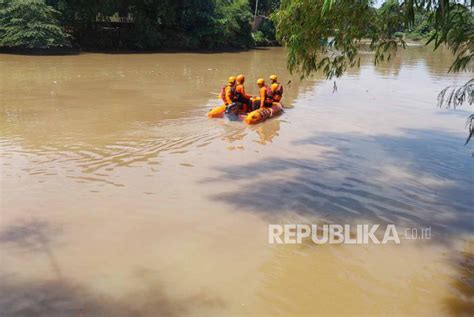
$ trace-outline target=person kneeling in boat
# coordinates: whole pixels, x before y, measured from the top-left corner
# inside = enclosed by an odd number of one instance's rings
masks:
[[[273,93],[271,87],[267,86],[263,78],[261,78],[257,80],[257,85],[259,89],[259,99],[254,101],[255,105],[255,109],[258,109],[262,107],[272,107],[273,103]]]
[[[236,106],[234,102],[235,96],[235,89],[236,77],[232,76],[228,78],[228,82],[221,88],[220,97],[224,103],[226,107],[226,112],[235,111]]]
[[[280,102],[282,97],[283,92],[283,88],[281,84],[278,81],[278,79],[276,75],[271,75],[270,77],[271,85],[270,85],[273,95],[273,101],[276,102]]]
[[[245,88],[244,85],[245,79],[244,75],[241,74],[236,77],[236,81],[237,83],[235,89],[235,96],[234,100],[236,104],[238,104],[242,112],[244,113],[252,111],[252,97],[245,92]]]

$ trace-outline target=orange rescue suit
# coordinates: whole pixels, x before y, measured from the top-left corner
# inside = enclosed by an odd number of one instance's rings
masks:
[[[229,105],[233,103],[235,96],[235,86],[229,83],[222,87],[221,91],[220,96],[223,101],[225,105]]]
[[[269,87],[265,85],[259,89],[260,103],[260,107],[262,107],[262,105],[269,107],[271,107],[273,102],[273,93],[270,87]]]
[[[235,95],[235,89],[233,86],[229,85],[228,84],[225,88],[225,101],[227,105],[229,105],[233,103]]]
[[[235,101],[241,103],[242,105],[242,111],[245,112],[251,111],[252,107],[252,105],[251,96],[246,93],[245,90],[244,85],[241,83],[236,85],[235,92]]]
[[[236,95],[237,101],[241,102],[245,102],[251,99],[251,96],[246,93],[245,90],[244,85],[242,84],[237,84],[236,87],[235,92],[236,90]]]
[[[279,83],[272,83],[271,85],[271,89],[273,93],[273,101],[278,102],[281,100],[283,92],[283,88],[281,84]]]

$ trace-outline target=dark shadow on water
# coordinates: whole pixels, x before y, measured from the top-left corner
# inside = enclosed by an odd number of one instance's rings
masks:
[[[62,273],[56,257],[53,251],[54,237],[57,237],[61,232],[60,228],[53,226],[47,221],[36,219],[32,219],[28,220],[23,220],[0,231],[0,246],[10,248],[14,248],[21,251],[31,253],[43,253],[47,258],[51,268],[55,275],[60,279],[62,278]]]
[[[100,316],[109,317],[126,317],[187,316],[195,309],[203,306],[210,309],[223,307],[223,302],[203,292],[190,296],[182,296],[178,298],[171,297],[159,281],[143,277],[142,282],[142,288],[138,291],[117,297],[108,296],[95,292],[73,282],[40,280],[41,281],[27,281],[10,276],[2,276],[0,280],[0,317],[96,317]]]
[[[314,159],[285,159],[277,157],[263,160],[255,164],[229,167],[216,167],[222,174],[214,179],[205,179],[201,182],[226,182],[243,179],[247,183],[234,192],[216,195],[212,193],[211,199],[225,202],[246,211],[258,213],[270,219],[276,214],[306,214],[341,223],[349,223],[353,220],[366,219],[380,224],[392,223],[411,227],[432,226],[434,238],[437,233],[472,233],[474,229],[473,195],[474,181],[473,173],[474,161],[469,154],[469,149],[464,147],[460,136],[434,130],[402,130],[403,135],[374,135],[324,133],[294,142],[294,146],[315,146],[327,148],[326,152]]]
[[[126,287],[125,294],[113,296],[99,292],[88,285],[88,281],[82,282],[79,277],[72,280],[68,275],[68,268],[60,265],[62,260],[55,257],[54,248],[58,247],[57,238],[62,231],[46,221],[33,219],[18,222],[0,231],[0,252],[20,251],[35,256],[42,253],[46,255],[54,274],[54,278],[46,279],[40,277],[36,279],[26,279],[15,273],[7,273],[0,269],[0,317],[92,317],[103,316],[124,317],[187,316],[196,309],[214,310],[224,308],[224,302],[209,292],[203,291],[179,296],[169,294],[168,290],[155,271],[142,268],[132,269],[133,274],[126,280],[131,280],[137,289],[133,291]],[[111,285],[109,291],[113,294],[117,294]],[[82,260],[77,258],[78,263]]]
[[[17,222],[17,223],[7,227],[0,232],[0,244],[11,245],[25,250],[30,252],[43,251],[45,246],[48,246],[52,241],[52,237],[62,232],[59,228],[52,225],[48,222],[44,220],[34,219],[29,220],[24,220]]]
[[[471,248],[460,253],[458,257],[454,260],[457,273],[455,280],[452,284],[452,296],[445,300],[445,304],[449,313],[455,316],[472,316],[474,311],[474,251],[472,247],[473,245],[471,241]]]

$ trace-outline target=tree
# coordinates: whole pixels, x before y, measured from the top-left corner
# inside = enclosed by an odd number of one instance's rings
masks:
[[[103,0],[99,1],[79,0],[47,0],[48,3],[63,13],[62,23],[74,36],[75,41],[82,47],[88,48],[115,49],[158,49],[162,48],[213,49],[226,47],[247,48],[253,46],[250,26],[251,16],[248,0]],[[113,21],[112,17],[130,17],[126,23],[121,24]]]
[[[279,11],[273,15],[279,40],[288,48],[288,67],[291,72],[298,72],[302,78],[318,71],[323,71],[328,79],[341,76],[348,68],[358,65],[358,50],[363,42],[369,40],[369,48],[375,52],[374,63],[390,59],[399,46],[405,47],[404,39],[396,36],[398,28],[404,25],[407,29],[415,25],[415,10],[420,9],[425,10],[434,29],[426,44],[433,43],[435,50],[442,45],[446,45],[456,57],[449,70],[454,72],[467,71],[474,55],[474,17],[465,0],[465,4],[447,0],[422,0],[384,1],[379,12],[375,9],[373,0],[283,0]],[[456,100],[473,104],[474,82],[470,81],[462,87],[448,88],[440,93],[439,100],[449,107],[457,105],[452,102]],[[471,136],[474,132],[474,117],[470,116],[468,123]],[[444,97],[451,89],[450,98]],[[474,1],[470,1],[471,9]]]
[[[250,13],[248,1],[246,0],[236,0],[232,1],[222,0],[217,0],[217,8],[216,12],[218,17],[217,21],[215,39],[219,39],[217,47],[232,44],[229,46],[244,48],[252,47],[254,44],[251,34],[251,27],[250,23],[253,15]]]
[[[46,5],[44,1],[38,0],[0,0],[0,47],[27,48],[37,48],[68,47],[71,45],[68,38],[68,35],[64,32],[57,19],[59,12]]]
[[[435,28],[434,33],[427,43],[434,42],[436,50],[441,44],[446,44],[452,51],[456,58],[450,70],[455,71],[465,70],[474,53],[474,19],[468,8],[464,5],[446,0],[437,1],[431,0],[406,0],[401,3],[395,0],[390,0],[383,2],[379,15],[373,6],[374,1],[370,0],[283,0],[280,9],[273,17],[276,23],[278,37],[289,49],[288,65],[291,71],[295,70],[304,76],[320,70],[324,71],[328,78],[341,76],[347,68],[355,65],[357,52],[362,41],[370,39],[370,48],[376,51],[375,62],[381,61],[390,56],[398,46],[404,46],[404,42],[395,36],[396,31],[400,30],[402,25],[411,26],[415,23],[415,7],[425,7],[429,12]]]
[[[250,0],[249,2],[252,13],[255,13],[255,9],[257,9],[257,15],[259,14],[263,15],[267,15],[278,9],[280,5],[281,0]]]
[[[389,0],[384,2],[380,8],[377,12],[378,17],[378,21],[383,23],[378,23],[381,32],[383,32],[383,35],[388,38],[393,38],[397,32],[401,32],[404,26],[403,19],[403,9],[398,0]]]

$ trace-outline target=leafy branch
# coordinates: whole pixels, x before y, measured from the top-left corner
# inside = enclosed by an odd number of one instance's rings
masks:
[[[422,12],[425,20],[425,26],[432,28],[431,35],[426,44],[434,43],[434,51],[444,44],[454,54],[454,60],[448,71],[452,72],[469,71],[474,53],[474,18],[472,11],[474,0],[464,2],[449,0],[385,0],[379,9],[374,8],[374,0],[283,0],[279,11],[272,16],[276,26],[277,37],[288,49],[288,69],[292,72],[297,72],[303,78],[321,70],[328,79],[342,76],[347,69],[359,65],[358,50],[365,41],[370,40],[369,49],[375,53],[374,64],[390,60],[400,46],[406,48],[406,43],[397,34],[400,30],[413,28],[416,22],[416,12]],[[447,87],[439,95],[437,104],[455,108],[466,102],[473,103],[473,80],[460,87]],[[473,116],[469,116],[468,125],[470,133],[466,144],[473,135]]]
[[[447,108],[456,108],[462,105],[466,102],[470,105],[474,104],[474,79],[468,80],[468,82],[461,86],[449,86],[445,88],[439,93],[438,98],[438,107],[444,106]],[[474,134],[474,114],[472,114],[467,118],[466,127],[468,128],[469,134],[465,144],[468,144]]]

